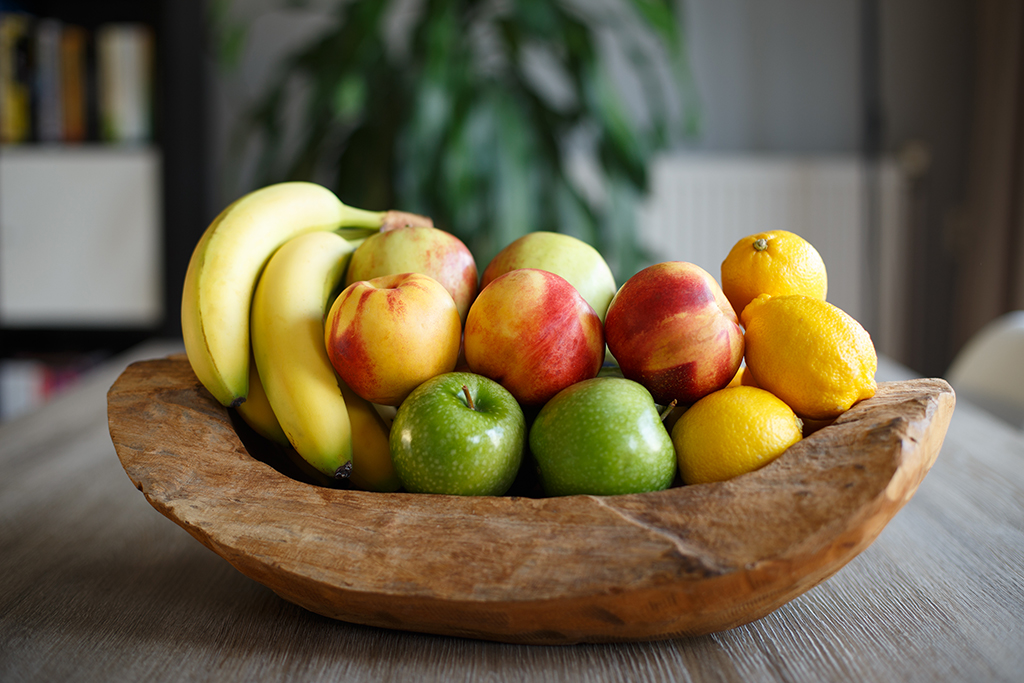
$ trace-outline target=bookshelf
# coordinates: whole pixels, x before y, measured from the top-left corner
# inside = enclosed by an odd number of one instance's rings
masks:
[[[49,397],[97,362],[151,337],[180,337],[178,310],[183,279],[191,249],[209,220],[205,168],[205,3],[201,0],[0,0],[0,12],[24,14],[35,30],[21,48],[37,52],[18,56],[24,76],[47,64],[36,56],[50,49],[50,61],[62,52],[52,46],[89,37],[80,94],[86,112],[78,117],[53,114],[54,76],[31,76],[31,119],[17,139],[5,133],[0,148],[0,421]],[[74,103],[76,89],[64,84],[60,97]],[[0,127],[11,120],[6,104],[0,104]],[[47,115],[40,108],[41,103],[52,102]],[[120,84],[118,88],[102,88],[101,82]]]

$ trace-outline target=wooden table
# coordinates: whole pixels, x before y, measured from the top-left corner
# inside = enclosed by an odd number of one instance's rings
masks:
[[[248,681],[261,680],[560,681],[564,680],[697,681],[787,680],[1020,681],[1024,675],[1024,435],[962,400],[958,403],[939,459],[913,499],[883,531],[877,541],[831,579],[763,619],[741,628],[701,638],[637,644],[552,647],[508,645],[383,630],[327,620],[294,606],[245,577],[153,509],[128,480],[114,452],[107,429],[105,392],[129,361],[181,351],[180,344],[155,343],[121,357],[43,409],[0,428],[0,681]],[[910,373],[884,361],[878,379],[904,379]]]

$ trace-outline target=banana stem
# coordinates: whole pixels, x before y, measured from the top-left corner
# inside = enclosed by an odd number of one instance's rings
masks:
[[[339,228],[349,227],[358,228],[379,229],[384,222],[387,212],[385,211],[370,211],[345,205],[342,219],[339,225]]]
[[[374,231],[387,231],[402,227],[417,226],[433,227],[433,221],[429,217],[402,211],[393,210],[381,211],[370,211],[344,205],[343,215],[337,229],[348,228],[362,228]]]

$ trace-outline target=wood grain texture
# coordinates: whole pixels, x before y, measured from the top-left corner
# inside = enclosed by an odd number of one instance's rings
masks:
[[[499,643],[374,628],[321,617],[288,602],[245,576],[152,508],[126,476],[109,437],[105,394],[131,359],[162,357],[181,349],[181,342],[135,348],[39,411],[0,427],[0,681],[110,683],[119,681],[249,683],[255,680],[370,683],[378,681],[532,683],[627,680],[638,683],[779,681],[805,683],[826,681],[981,682],[1019,683],[1024,661],[1019,635],[1024,626],[1024,435],[959,398],[939,457],[915,495],[869,547],[829,579],[760,620],[711,635],[646,642],[544,646]],[[881,358],[878,378],[889,381],[912,378],[908,371]]]
[[[292,480],[251,457],[233,429],[230,415],[197,382],[183,355],[131,365],[108,392],[109,431],[124,469],[152,505],[242,572],[297,605],[337,620],[390,628],[523,643],[647,640],[718,632],[760,619],[827,578],[867,547],[914,493],[938,455],[953,411],[954,395],[942,379],[883,383],[876,397],[856,406],[833,425],[803,440],[770,466],[728,482],[633,496],[536,499],[519,497],[481,498],[371,493],[320,488]]]

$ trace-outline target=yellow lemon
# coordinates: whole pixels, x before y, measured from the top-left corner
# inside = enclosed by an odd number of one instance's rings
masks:
[[[828,420],[838,416],[858,401],[873,396],[876,389],[877,354],[869,334],[856,320],[834,305],[819,299],[799,295],[777,296],[760,295],[742,311],[741,319],[745,327],[745,361],[757,384],[782,399],[802,418],[814,420]]]
[[[824,262],[815,248],[800,236],[792,232],[778,230],[753,234],[738,241],[721,265],[722,289],[738,316],[750,301],[762,293],[777,295],[798,294],[825,300],[827,291],[827,276]]]
[[[727,387],[740,386],[757,386],[756,382],[753,377],[751,372],[747,369],[745,365],[741,365]]]
[[[726,480],[757,469],[771,462],[802,437],[801,421],[789,406],[768,391],[751,386],[735,386],[716,391],[699,400],[683,414],[675,424],[671,434],[683,480],[687,485]]]

